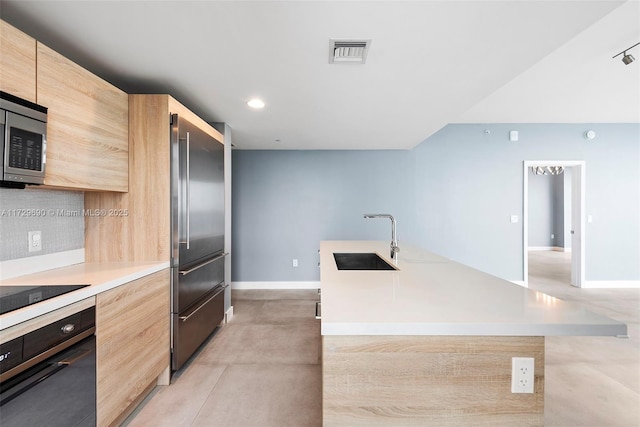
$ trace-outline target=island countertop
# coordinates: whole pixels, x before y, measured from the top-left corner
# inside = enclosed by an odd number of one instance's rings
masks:
[[[627,336],[627,325],[602,315],[587,310],[579,304],[561,300],[485,273],[433,253],[402,244],[396,260],[390,259],[389,242],[371,241],[322,241],[320,247],[322,317],[321,328],[322,335],[456,335],[499,336]],[[376,253],[398,269],[391,271],[372,271],[338,270],[332,253]]]
[[[91,285],[86,287],[46,300],[0,315],[0,330],[2,330],[90,297],[159,271],[169,267],[169,262],[86,262],[49,270],[37,273],[1,280],[0,287],[21,286],[36,286],[86,284]]]

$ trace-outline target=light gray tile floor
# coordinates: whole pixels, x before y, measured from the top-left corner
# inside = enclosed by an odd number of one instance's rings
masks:
[[[320,326],[314,315],[316,290],[282,290],[264,291],[244,290],[231,292],[235,314],[234,319],[212,337],[186,367],[174,377],[170,387],[158,387],[126,423],[131,426],[232,426],[236,427],[321,426],[321,395]],[[591,310],[628,323],[631,337],[627,340],[608,337],[550,337],[546,339],[545,374],[545,425],[552,427],[640,427],[640,289],[580,289],[570,286],[570,254],[558,252],[531,252],[529,260],[529,287],[565,300],[576,301]]]
[[[170,387],[157,387],[151,395],[126,423],[131,427],[148,426],[198,426],[202,427],[227,426],[232,427],[321,426],[321,406],[320,323],[315,318],[316,290],[273,290],[265,291],[244,290],[232,292],[235,317],[206,342],[190,363],[175,375]]]

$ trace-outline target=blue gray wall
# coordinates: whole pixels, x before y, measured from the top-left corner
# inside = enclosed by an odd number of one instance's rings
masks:
[[[410,151],[252,151],[234,150],[233,155],[233,235],[232,281],[319,281],[318,257],[319,241],[324,240],[391,240],[391,226],[388,220],[363,218],[363,213],[373,212],[392,213],[398,221],[398,234],[400,240],[410,233],[413,195],[413,159]],[[298,267],[292,267],[292,259],[298,259]]]
[[[564,173],[557,176],[551,176],[552,184],[551,190],[552,204],[552,233],[554,237],[551,240],[550,246],[562,247],[564,243],[564,230],[565,226],[564,221],[564,205],[565,201],[564,192]],[[571,170],[568,167],[567,170]],[[566,225],[570,226],[570,223]]]
[[[550,237],[555,234],[555,221],[554,213],[556,207],[554,197],[554,177],[543,175],[529,175],[529,214],[528,218],[529,230],[529,247],[549,247],[554,245],[554,239]]]
[[[528,243],[529,247],[551,247],[564,248],[564,234],[565,226],[570,228],[570,216],[569,222],[565,222],[565,207],[570,209],[571,198],[565,199],[565,177],[571,173],[571,168],[567,168],[562,175],[538,175],[530,174],[528,182],[529,209],[528,224],[529,238]],[[569,203],[566,207],[564,202]]]
[[[283,281],[318,280],[317,250],[320,239],[389,239],[389,225],[362,219],[361,214],[369,211],[388,212],[397,216],[399,240],[414,244],[509,280],[523,280],[523,228],[523,160],[584,160],[586,164],[586,213],[594,217],[586,228],[586,280],[640,280],[640,124],[508,124],[456,124],[447,126],[410,151],[233,151],[233,234],[234,259],[232,281]],[[589,142],[582,136],[587,129],[596,130],[597,138]],[[509,142],[509,130],[519,130],[519,142]],[[291,268],[292,257],[301,260],[298,268]],[[518,215],[519,223],[510,223],[510,215]]]
[[[566,168],[563,177],[563,188],[564,208],[562,213],[563,215],[563,235],[561,245],[566,249],[571,249],[572,241],[571,231],[572,217],[572,207],[571,203],[572,199],[572,177],[573,173],[572,168]]]

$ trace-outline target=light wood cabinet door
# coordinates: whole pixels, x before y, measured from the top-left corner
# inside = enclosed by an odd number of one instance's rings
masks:
[[[97,377],[97,426],[117,425],[129,414],[152,387],[156,385],[157,378],[168,373],[170,360],[170,270],[166,269],[97,295],[96,300],[96,333],[97,347],[96,351]]]
[[[124,217],[111,216],[85,217],[85,260],[93,262],[126,261],[169,261],[171,256],[170,191],[170,114],[178,114],[197,126],[222,144],[224,140],[221,134],[182,104],[168,95],[133,94],[129,96],[130,129],[129,164],[130,189],[128,193],[107,193],[89,192],[85,193],[85,208],[91,210],[128,209],[128,215]]]
[[[82,190],[98,190],[124,192],[128,191],[128,98],[127,94],[59,54],[41,43],[37,43],[37,97],[38,103],[48,108],[47,145],[47,156],[45,186]]]
[[[32,102],[37,102],[36,95],[36,40],[17,29],[4,21],[0,19],[0,90],[22,98]]]

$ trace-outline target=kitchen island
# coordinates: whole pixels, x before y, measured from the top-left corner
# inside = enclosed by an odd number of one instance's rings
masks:
[[[389,242],[349,241],[324,241],[320,249],[322,300],[323,392],[323,425],[393,424],[440,425],[544,425],[544,336],[582,335],[627,336],[627,325],[586,310],[582,307],[514,284],[429,252],[403,245],[396,259],[389,259]],[[376,253],[397,269],[387,271],[338,270],[333,253]],[[512,357],[534,358],[534,393],[511,393]]]

